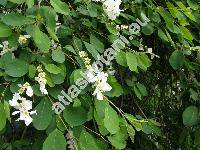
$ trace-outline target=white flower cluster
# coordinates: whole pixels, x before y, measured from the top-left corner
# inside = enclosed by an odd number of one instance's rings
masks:
[[[33,91],[29,83],[27,82],[23,85],[19,84],[20,90],[19,88],[18,93],[14,93],[13,96],[12,100],[9,100],[10,107],[11,106],[18,110],[16,111],[15,111],[11,114],[14,115],[15,115],[19,113],[20,115],[20,116],[16,121],[24,120],[27,127],[33,120],[30,115],[37,114],[36,111],[31,111],[32,107],[32,101],[28,100],[20,95],[23,94],[26,90],[26,94],[30,97],[34,96],[33,95]]]
[[[95,90],[93,94],[95,97],[96,95],[98,100],[103,100],[104,95],[103,94],[103,93],[111,90],[112,88],[107,82],[108,74],[104,72],[99,70],[97,66],[98,65],[92,65],[91,67],[90,63],[90,59],[88,57],[87,53],[83,51],[79,52],[80,57],[83,58],[85,64],[88,70],[86,72],[86,76],[89,83],[93,83],[93,85],[95,88]]]
[[[45,86],[46,86],[47,81],[45,77],[46,75],[41,66],[39,66],[38,65],[37,70],[39,73],[38,72],[38,77],[35,77],[35,79],[40,85],[40,89],[41,93],[46,95],[47,93],[48,95],[48,91],[47,91]]]
[[[104,92],[111,91],[112,87],[107,83],[108,74],[103,72],[104,71],[100,71],[97,66],[93,66],[95,67],[92,67],[88,70],[87,75],[88,80],[90,83],[94,83],[95,90],[93,94],[95,97],[96,95],[98,100],[103,100],[104,95],[103,94]]]
[[[79,54],[80,57],[82,58],[87,69],[90,69],[91,67],[90,63],[91,61],[92,60],[88,58],[88,54],[84,51],[80,51]]]
[[[2,43],[3,45],[0,44],[0,48],[2,48],[3,49],[0,54],[0,56],[4,55],[5,53],[14,51],[15,50],[14,46],[13,48],[9,48],[9,42],[7,41],[5,41]]]
[[[105,13],[108,15],[109,19],[114,20],[119,16],[121,11],[123,10],[120,9],[120,5],[122,1],[120,0],[93,0],[97,2],[101,1],[103,4],[103,8]]]

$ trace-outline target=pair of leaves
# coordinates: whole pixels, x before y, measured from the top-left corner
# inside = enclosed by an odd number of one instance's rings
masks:
[[[148,94],[146,88],[143,84],[139,83],[137,83],[134,87],[134,91],[137,97],[141,100],[142,96],[147,96]]]
[[[106,130],[112,134],[114,134],[118,132],[119,128],[119,117],[115,110],[105,101],[96,101],[95,104],[96,111],[96,115],[95,119],[97,120],[98,124],[99,125],[105,127]]]
[[[148,57],[145,53],[138,53],[126,52],[126,56],[127,64],[128,65],[130,70],[136,72],[138,72],[138,67],[141,68],[141,69],[146,71],[149,66],[151,66],[151,62]]]

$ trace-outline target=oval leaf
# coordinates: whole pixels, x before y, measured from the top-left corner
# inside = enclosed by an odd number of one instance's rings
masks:
[[[29,66],[27,62],[20,60],[16,59],[14,60],[10,63],[5,66],[5,71],[9,76],[16,77],[20,77],[25,75],[28,71]]]
[[[50,133],[46,140],[44,142],[43,146],[43,150],[66,150],[66,141],[64,136],[61,131],[60,131],[56,129],[51,133]]]

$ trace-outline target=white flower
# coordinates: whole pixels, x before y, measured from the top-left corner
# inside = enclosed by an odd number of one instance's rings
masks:
[[[20,35],[18,41],[21,45],[26,43],[28,38],[32,37],[29,35]]]
[[[85,65],[87,69],[90,69],[91,67],[90,63],[91,59],[88,58],[88,54],[84,51],[81,51],[80,50],[79,55],[82,59],[83,60]]]
[[[45,84],[40,84],[40,89],[41,93],[47,95],[48,93],[45,87]]]
[[[98,100],[103,100],[103,92],[106,92],[111,90],[112,88],[107,82],[103,81],[99,83],[98,83],[93,94],[94,95],[96,95]]]
[[[20,96],[19,93],[15,93],[12,100],[9,101],[9,104],[16,109],[18,110],[16,111],[15,111],[11,114],[14,115],[15,115],[19,113],[20,115],[20,117],[15,121],[24,120],[26,125],[27,127],[32,121],[33,120],[30,115],[37,114],[36,111],[30,111],[32,108],[32,101],[28,100],[27,99]]]
[[[92,83],[96,82],[97,80],[97,76],[100,72],[97,66],[98,65],[92,65],[94,66],[90,66],[90,67],[86,72],[86,76],[89,82]]]
[[[103,72],[104,71],[99,71],[97,66],[95,65],[91,68],[90,68],[86,75],[88,80],[90,83],[94,83],[95,89],[94,93],[93,94],[95,97],[96,95],[98,100],[103,100],[103,93],[111,90],[112,88],[107,82],[108,74]]]
[[[79,54],[80,57],[83,58],[88,56],[86,52],[84,51],[80,51]]]
[[[1,56],[8,52],[11,52],[15,50],[15,48],[11,48],[11,50],[8,45],[9,45],[9,42],[8,41],[4,41],[2,44],[4,45],[0,45],[0,48],[4,48],[3,49],[0,54]]]
[[[98,101],[99,100],[103,100],[103,93],[111,90],[112,88],[107,82],[108,74],[103,72],[102,70],[101,72],[96,64],[90,65],[90,59],[88,57],[87,53],[83,51],[81,51],[80,50],[79,55],[83,60],[88,70],[84,73],[85,77],[89,83],[93,83],[93,86],[95,86],[95,90],[93,94],[93,95],[97,96]]]
[[[30,97],[34,96],[33,95],[33,91],[31,87],[32,86],[28,86],[26,90],[26,94]]]
[[[34,96],[33,95],[33,91],[32,88],[28,82],[27,81],[24,85],[18,84],[19,88],[20,86],[19,93],[22,94],[26,89],[26,94],[30,97]]]
[[[14,107],[18,105],[18,102],[17,102],[20,98],[21,100],[21,97],[19,93],[15,93],[14,95],[13,93],[13,97],[11,101],[10,99],[9,102],[10,106]]]
[[[111,20],[115,20],[117,16],[118,17],[119,16],[121,11],[119,7],[121,3],[121,0],[105,0],[103,3],[103,8],[105,12]]]

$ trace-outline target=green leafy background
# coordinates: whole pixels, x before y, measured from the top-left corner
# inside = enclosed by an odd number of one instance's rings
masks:
[[[69,143],[68,133],[73,133],[70,138],[74,141],[73,145],[75,150],[137,149],[141,150],[158,149],[180,149],[187,150],[200,149],[200,128],[199,124],[200,82],[200,4],[198,0],[166,1],[156,0],[124,0],[120,6],[123,10],[118,18],[113,21],[109,20],[103,10],[101,3],[89,0],[62,1],[58,0],[0,0],[0,42],[8,41],[10,48],[15,47],[14,52],[8,52],[0,57],[0,148],[7,150],[63,150],[68,149]],[[81,76],[79,71],[84,70],[82,59],[78,56],[79,51],[85,50],[94,62],[98,54],[102,54],[106,48],[110,48],[114,40],[118,38],[119,33],[127,38],[131,37],[127,29],[118,31],[115,25],[131,25],[138,18],[142,20],[144,15],[148,17],[150,21],[147,25],[143,26],[138,34],[134,34],[127,46],[117,53],[112,65],[115,72],[115,76],[109,76],[108,82],[112,87],[112,91],[106,93],[107,100],[99,101],[90,93],[94,90],[89,86],[85,89],[81,93],[59,116],[52,111],[52,104],[57,101],[57,97],[62,90],[66,90]],[[8,103],[12,96],[18,89],[17,84],[27,82],[34,86],[33,108],[38,112],[38,116],[33,116],[33,123],[27,127],[21,122],[15,122],[16,118],[10,115],[12,110]],[[42,65],[46,75],[49,95],[45,96],[41,94],[38,83],[34,80],[37,65]],[[31,36],[24,45],[20,45],[18,41],[19,36],[27,34]],[[151,54],[147,53],[147,48],[152,48],[154,54],[160,56],[151,60]],[[52,47],[52,42],[59,44],[56,48]],[[58,29],[56,23],[61,23]]]

